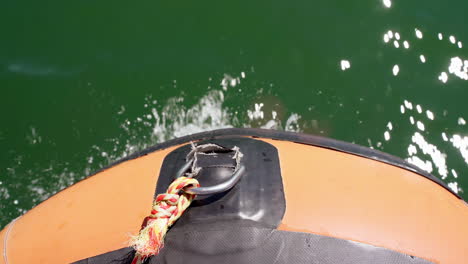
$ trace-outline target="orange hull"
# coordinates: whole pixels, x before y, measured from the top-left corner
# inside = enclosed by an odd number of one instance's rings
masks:
[[[286,210],[278,229],[316,234],[360,242],[415,256],[436,263],[464,263],[468,258],[468,206],[464,201],[436,182],[413,171],[380,161],[321,146],[291,142],[286,139],[270,139],[268,135],[256,139],[272,144],[278,151],[286,205]],[[6,249],[0,263],[54,263],[69,263],[128,246],[129,235],[138,233],[142,221],[150,209],[159,173],[164,159],[170,152],[187,143],[181,143],[151,152],[119,163],[92,176],[56,194],[7,226],[0,234],[0,249]],[[248,132],[235,133],[231,133],[251,137]]]

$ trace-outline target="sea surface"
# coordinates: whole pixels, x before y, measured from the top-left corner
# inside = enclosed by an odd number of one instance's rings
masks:
[[[436,0],[286,1],[273,0],[203,1],[173,1],[141,0],[104,2],[86,1],[2,1],[0,7],[0,228],[52,195],[122,157],[160,142],[196,132],[229,127],[256,127],[303,132],[342,140],[377,149],[400,157],[430,172],[467,200],[468,193],[468,0]]]

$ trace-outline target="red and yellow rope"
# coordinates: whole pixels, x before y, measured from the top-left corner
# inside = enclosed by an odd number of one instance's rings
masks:
[[[199,187],[199,183],[195,178],[179,177],[169,186],[166,193],[159,194],[154,201],[151,213],[144,221],[139,234],[131,239],[130,244],[136,251],[132,264],[141,264],[148,257],[158,254],[160,250],[164,245],[164,238],[169,227],[180,217],[190,204],[196,195],[188,194],[182,190],[185,188],[190,187]]]

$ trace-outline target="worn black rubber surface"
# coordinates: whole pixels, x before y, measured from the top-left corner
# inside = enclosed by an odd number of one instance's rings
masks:
[[[260,227],[247,221],[240,222],[222,222],[212,225],[190,226],[169,232],[166,238],[166,244],[158,256],[150,258],[146,263],[155,264],[183,264],[192,263],[215,264],[292,264],[374,264],[378,263],[393,264],[428,264],[432,262],[386,249],[356,242],[312,234],[276,230]],[[112,252],[76,262],[76,264],[118,264],[131,263],[134,252],[131,248],[124,248]]]
[[[243,154],[241,163],[245,168],[245,172],[240,181],[230,190],[226,192],[206,197],[200,200],[193,201],[191,205],[176,223],[173,229],[186,225],[193,226],[202,221],[204,225],[208,221],[216,222],[249,219],[270,228],[276,228],[281,221],[285,212],[285,200],[279,159],[277,149],[269,143],[245,137],[234,137],[198,142],[196,144],[213,143],[228,148],[238,147]],[[235,162],[232,158],[232,153],[217,153],[219,154],[199,157],[199,165],[203,167],[197,178],[202,186],[211,186],[226,180],[226,177],[230,177],[235,166]],[[159,176],[156,193],[162,193],[166,191],[176,173],[186,162],[185,157],[191,149],[191,145],[186,145],[169,153],[164,160]]]

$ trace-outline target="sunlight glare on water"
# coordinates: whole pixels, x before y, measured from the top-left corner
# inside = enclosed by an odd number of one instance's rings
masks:
[[[341,60],[340,65],[341,63],[341,68],[343,71],[350,68],[351,66],[349,61],[347,60]]]
[[[391,0],[383,0],[383,3],[386,8],[390,8],[392,4]]]
[[[451,160],[456,160],[458,157],[450,157],[442,150],[449,148],[451,143],[452,147],[456,148],[464,159],[466,164],[468,164],[468,137],[462,137],[456,133],[451,136],[449,141],[446,132],[441,132],[444,144],[440,147],[436,145],[423,135],[425,128],[424,122],[430,126],[430,122],[434,122],[435,118],[433,111],[429,110],[424,111],[421,105],[417,104],[415,109],[410,101],[405,100],[400,107],[400,113],[404,116],[412,113],[419,119],[415,123],[413,116],[410,116],[411,122],[407,123],[410,127],[414,126],[412,135],[408,143],[406,160],[411,163],[430,173],[437,175],[444,180],[448,180],[449,186],[454,192],[460,192],[464,190],[459,186],[457,181],[458,175],[455,170],[449,167]],[[390,134],[386,130],[384,137],[386,141],[390,141]],[[405,129],[404,123],[397,121],[400,129]],[[431,133],[435,133],[434,129],[431,129]]]

